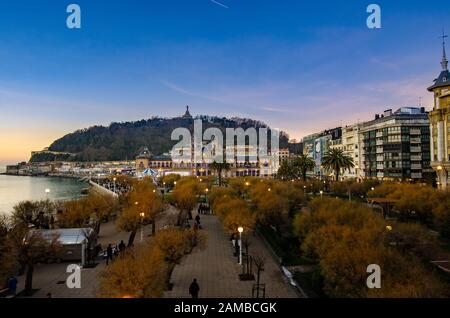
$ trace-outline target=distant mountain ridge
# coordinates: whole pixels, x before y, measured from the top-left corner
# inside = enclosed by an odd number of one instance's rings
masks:
[[[241,128],[246,129],[251,127],[271,129],[263,122],[251,119],[234,117],[230,118],[203,115],[192,118],[187,110],[185,115],[181,117],[169,118],[153,117],[149,119],[129,122],[114,122],[107,126],[93,126],[70,133],[56,140],[49,146],[48,151],[34,153],[30,158],[30,162],[60,161],[79,161],[88,162],[122,160],[133,160],[144,146],[149,148],[152,153],[156,155],[168,152],[179,141],[171,141],[171,135],[174,128],[183,127],[193,132],[194,119],[201,119],[203,124],[203,130],[212,127],[218,128],[225,134],[225,128]],[[288,142],[289,138],[286,133],[280,132],[280,148],[286,148],[292,146]]]

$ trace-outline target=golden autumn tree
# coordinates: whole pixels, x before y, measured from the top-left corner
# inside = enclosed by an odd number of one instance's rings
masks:
[[[197,197],[197,193],[199,186],[197,180],[186,180],[182,182],[183,178],[175,187],[172,194],[175,203],[179,211],[177,222],[179,226],[183,224],[187,217],[191,217],[191,214],[198,201]]]
[[[171,229],[166,229],[159,232],[150,242],[162,252],[164,259],[168,266],[168,278],[169,280],[173,270],[177,264],[179,264],[184,256],[192,252],[193,248],[197,246],[203,249],[206,245],[206,236],[203,232],[195,230],[182,230],[173,228]]]
[[[160,249],[148,243],[146,244],[126,251],[122,254],[103,271],[100,277],[99,296],[107,298],[157,298],[162,297],[168,273],[167,263],[164,260],[164,255]]]
[[[133,206],[137,206],[138,210],[145,214],[145,219],[148,219],[152,224],[152,235],[155,235],[156,231],[156,221],[157,217],[161,215],[164,211],[164,207],[162,199],[157,190],[153,185],[150,180],[145,179],[135,185],[134,189],[130,192],[129,197],[129,205]]]
[[[431,297],[442,294],[445,284],[440,282],[433,273],[427,271],[423,265],[421,258],[426,259],[433,248],[433,239],[423,227],[417,224],[408,224],[396,223],[388,229],[384,220],[379,216],[373,213],[369,207],[361,204],[334,199],[314,199],[309,206],[309,212],[303,212],[295,218],[295,227],[301,242],[301,249],[305,255],[317,261],[324,281],[324,290],[329,297]],[[366,269],[369,264],[377,264],[382,268],[383,286],[381,290],[369,290],[366,285],[367,274]],[[427,288],[423,288],[427,281],[431,282]],[[395,291],[388,291],[387,288],[395,288]],[[421,272],[422,276],[414,276]]]
[[[150,180],[146,178],[134,184],[132,191],[128,195],[126,205],[120,214],[116,223],[119,229],[123,231],[130,232],[130,236],[128,242],[128,246],[133,246],[134,241],[137,230],[147,222],[152,222],[152,234],[155,235],[156,231],[156,219],[164,210],[162,199]]]

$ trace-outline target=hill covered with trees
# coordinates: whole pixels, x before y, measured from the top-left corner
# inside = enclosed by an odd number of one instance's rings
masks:
[[[157,155],[167,153],[178,141],[171,140],[171,135],[173,130],[180,127],[188,128],[193,134],[194,125],[194,118],[183,116],[184,117],[169,118],[153,117],[149,119],[130,122],[114,122],[107,126],[93,126],[70,133],[55,141],[49,146],[49,151],[36,153],[31,157],[30,162],[39,162],[59,160],[64,161],[83,161],[87,162],[134,159],[143,147],[148,147],[153,154]],[[201,119],[203,124],[203,130],[212,127],[219,128],[225,134],[226,128],[241,128],[246,129],[251,127],[271,129],[265,123],[251,119],[198,116],[195,119]],[[289,136],[281,131],[280,138],[280,148],[293,147],[288,142]]]

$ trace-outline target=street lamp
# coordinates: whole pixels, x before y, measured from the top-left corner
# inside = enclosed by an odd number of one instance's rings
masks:
[[[163,197],[162,198],[163,202],[164,202],[166,191],[166,184],[167,183],[163,182]]]
[[[239,258],[239,265],[242,265],[242,233],[244,229],[242,228],[244,227],[240,227],[238,228],[239,236],[239,251],[240,249]]]
[[[116,182],[117,178],[115,176],[113,179],[114,189],[114,193],[116,193]]]
[[[143,227],[145,226],[143,226],[145,214],[146,213],[142,212],[139,214],[141,218],[141,237],[140,239],[142,244],[143,240]]]
[[[323,196],[323,190],[320,190],[321,200]]]
[[[50,192],[50,189],[46,188],[48,189],[45,189],[46,196],[47,200]]]

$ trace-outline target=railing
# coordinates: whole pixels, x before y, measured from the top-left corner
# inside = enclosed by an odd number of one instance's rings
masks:
[[[106,188],[91,180],[90,179],[89,183],[93,188],[94,190],[107,195],[110,195],[117,198],[119,195],[116,193]]]

